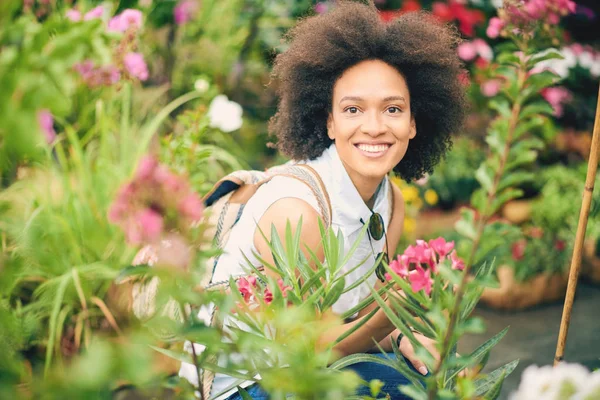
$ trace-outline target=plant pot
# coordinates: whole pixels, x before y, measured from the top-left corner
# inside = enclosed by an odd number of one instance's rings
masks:
[[[482,303],[492,308],[504,310],[519,310],[546,303],[557,301],[563,299],[565,295],[568,279],[568,271],[563,273],[557,274],[542,273],[527,281],[523,282],[517,282],[514,278],[514,270],[509,266],[500,266],[497,272],[500,288],[485,288],[481,297],[481,303]]]
[[[502,216],[509,221],[514,224],[520,224],[530,219],[531,215],[532,201],[528,199],[526,200],[513,200],[505,204],[502,209]]]
[[[597,253],[597,242],[599,239],[587,239],[584,243],[582,265],[581,274],[583,278],[591,282],[596,284],[600,284],[600,257]]]

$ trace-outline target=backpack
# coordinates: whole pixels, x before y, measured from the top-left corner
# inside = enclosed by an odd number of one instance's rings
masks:
[[[277,176],[287,176],[298,180],[306,184],[314,194],[319,207],[319,212],[327,229],[331,226],[332,213],[330,200],[326,189],[318,173],[311,167],[305,164],[286,164],[263,171],[237,171],[228,175],[215,184],[212,190],[204,196],[206,230],[204,234],[206,238],[212,238],[212,249],[223,249],[229,238],[232,230],[240,219],[247,203],[261,186]],[[145,282],[131,282],[130,307],[137,318],[144,319],[151,317],[156,313],[155,301],[160,281],[155,277]],[[168,240],[163,240],[160,244],[144,246],[135,256],[133,265],[144,265],[152,266],[158,262],[160,251],[168,251],[171,245]],[[201,287],[207,290],[220,290],[229,288],[229,281],[213,282],[213,278],[220,254],[207,260],[205,274],[201,280]],[[184,320],[179,306],[174,300],[169,302],[159,311],[161,315],[180,321]],[[201,370],[199,386],[201,385],[205,397],[210,395],[215,374],[208,370]],[[216,316],[217,310],[212,306],[207,322],[215,327],[219,320]],[[168,333],[154,332],[165,341],[172,341],[172,336]],[[186,305],[188,316],[193,306]],[[244,275],[233,277],[237,280]],[[208,361],[216,362],[216,359]]]

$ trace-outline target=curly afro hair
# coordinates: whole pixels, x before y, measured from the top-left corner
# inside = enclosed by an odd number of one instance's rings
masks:
[[[331,110],[334,85],[344,71],[364,60],[378,59],[396,68],[405,78],[410,94],[411,111],[415,117],[417,136],[411,140],[406,155],[393,170],[408,182],[431,172],[452,145],[451,134],[458,132],[464,120],[466,105],[464,90],[459,78],[463,68],[455,50],[460,38],[456,31],[436,21],[426,12],[408,13],[390,23],[381,22],[376,6],[349,2],[338,2],[338,6],[327,14],[310,17],[302,21],[286,35],[289,43],[289,49],[276,57],[272,76],[277,85],[277,92],[280,98],[277,112],[270,121],[269,130],[278,137],[277,146],[282,153],[295,160],[315,159],[333,142],[327,135],[326,121]]]

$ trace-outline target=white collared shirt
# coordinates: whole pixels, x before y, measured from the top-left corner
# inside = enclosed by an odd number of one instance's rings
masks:
[[[365,203],[350,178],[338,154],[335,144],[333,144],[314,160],[300,162],[311,166],[320,175],[330,199],[332,211],[332,227],[335,233],[341,232],[344,239],[345,255],[349,252],[352,246],[358,238],[364,225],[362,221],[367,224],[373,212],[377,212],[383,217],[385,230],[387,232],[391,215],[390,192],[391,188],[387,176],[378,189],[372,212]],[[256,266],[260,266],[260,261],[253,255],[257,252],[253,240],[257,223],[269,207],[277,201],[284,198],[297,198],[306,202],[318,212],[319,208],[314,194],[307,185],[293,178],[282,176],[278,176],[261,186],[247,203],[240,219],[234,227],[215,268],[212,281],[216,282],[226,280],[232,275],[241,275],[248,269],[244,255]],[[349,274],[346,278],[346,286],[349,286],[371,271],[375,263],[376,255],[385,248],[385,236],[377,241],[365,234],[349,261],[342,269],[341,274],[351,270],[366,259],[364,263]],[[374,285],[377,278],[372,272],[367,280],[355,288],[343,294],[331,308],[335,313],[342,314],[356,305],[370,294],[369,287]],[[236,379],[223,374],[217,374],[214,381],[212,393],[218,393],[233,383]],[[179,374],[197,385],[197,378],[194,367],[184,363]],[[234,389],[217,399],[225,399],[236,391]],[[245,387],[254,382],[248,381],[239,386]]]

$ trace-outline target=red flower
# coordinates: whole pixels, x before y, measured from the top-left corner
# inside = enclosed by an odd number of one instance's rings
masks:
[[[566,242],[563,240],[556,240],[554,244],[555,249],[559,251],[564,251],[566,247]]]
[[[521,239],[521,240],[516,241],[511,247],[512,258],[516,261],[521,261],[524,257],[525,251],[527,244],[526,240],[525,239]]]

